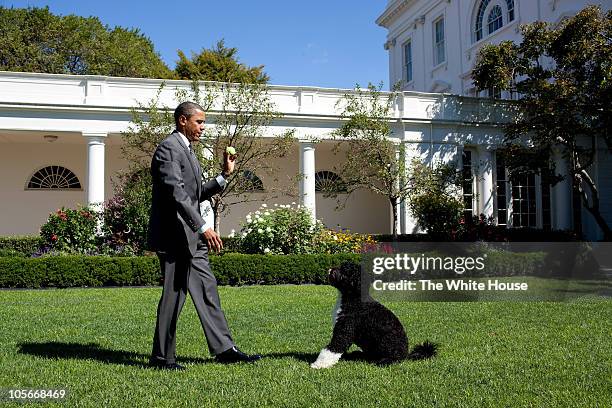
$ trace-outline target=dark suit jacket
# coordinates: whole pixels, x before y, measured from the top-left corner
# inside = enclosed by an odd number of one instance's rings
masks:
[[[151,164],[151,173],[153,181],[152,194],[152,203],[149,223],[148,238],[149,249],[154,251],[193,256],[196,250],[198,239],[198,229],[205,223],[200,214],[199,203],[224,189],[215,178],[203,184],[201,168],[197,160],[183,143],[176,130],[159,144],[153,156]]]

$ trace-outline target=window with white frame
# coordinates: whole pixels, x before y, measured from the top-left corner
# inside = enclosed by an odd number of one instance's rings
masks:
[[[550,184],[540,175],[534,173],[510,177],[502,154],[496,154],[496,178],[495,182],[496,188],[496,209],[497,224],[518,229],[522,227],[551,229],[551,211]]]
[[[56,165],[51,165],[40,169],[34,173],[28,182],[26,188],[28,190],[53,190],[57,189],[62,190],[81,189],[81,185],[79,180],[75,174],[70,170],[62,166]]]
[[[406,84],[412,82],[413,78],[413,71],[412,48],[412,41],[408,40],[404,45],[403,50],[404,48],[404,66]]]
[[[477,4],[474,16],[472,42],[476,42],[493,33],[503,27],[503,25],[514,21],[515,17],[515,13],[514,0],[480,0]]]
[[[464,150],[462,154],[462,178],[463,200],[463,208],[464,218],[467,223],[471,222],[474,211],[474,204],[475,198],[474,183],[475,181],[473,164],[472,159],[472,151],[468,150]]]
[[[502,13],[501,7],[499,5],[495,5],[490,11],[487,19],[488,27],[488,33],[490,34],[499,29],[503,26],[503,22]]]
[[[445,18],[441,17],[434,22],[434,66],[436,66],[444,62],[445,62],[445,32],[444,19]]]

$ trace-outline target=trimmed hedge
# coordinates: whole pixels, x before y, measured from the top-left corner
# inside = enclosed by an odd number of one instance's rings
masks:
[[[0,257],[0,287],[9,288],[74,287],[93,286],[138,286],[159,285],[162,280],[157,256],[120,257],[70,255],[72,256],[49,256],[37,258],[29,258],[17,256],[7,257]],[[345,260],[360,261],[361,256],[357,254],[252,255],[228,253],[210,256],[211,265],[219,285],[269,284],[323,284],[327,282],[327,271],[331,266],[338,265]],[[434,270],[422,272],[414,277],[432,279],[446,277],[474,277],[487,276],[494,277],[511,276],[572,277],[593,278],[597,268],[586,261],[585,266],[572,272],[572,268],[561,268],[558,262],[560,257],[548,255],[542,252],[526,253],[490,252],[486,266],[486,274],[476,270],[468,271],[460,276],[451,271],[440,271]],[[390,271],[385,275],[386,281],[395,280],[397,272]]]
[[[73,287],[92,286],[128,286],[159,285],[162,280],[157,256],[126,257],[83,256],[52,256],[37,258],[11,257],[0,257],[0,287],[9,288]],[[211,266],[220,285],[310,283],[320,284],[327,282],[327,269],[346,260],[359,261],[359,255],[352,254],[318,255],[249,255],[229,253],[223,255],[210,257]]]
[[[29,256],[38,251],[43,242],[40,236],[0,236],[0,250],[12,251],[16,251],[24,256]],[[3,251],[3,254],[0,256],[7,256],[7,252]]]
[[[261,284],[300,284],[305,283],[322,284],[327,282],[327,272],[329,268],[347,260],[360,261],[360,256],[356,254],[311,254],[289,255],[255,255],[231,253],[220,256],[210,256],[211,267],[220,285]]]
[[[158,257],[114,257],[70,255],[70,256],[52,256],[36,258],[10,257],[0,258],[0,287],[19,288],[62,287],[101,286],[157,285],[161,279]]]

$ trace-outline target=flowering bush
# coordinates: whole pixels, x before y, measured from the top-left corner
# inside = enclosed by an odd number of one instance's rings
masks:
[[[142,253],[146,247],[149,216],[151,206],[152,184],[151,177],[148,171],[140,171],[124,177],[114,196],[105,204],[104,213],[104,229],[105,241],[102,253],[115,255],[120,254],[130,255]]]
[[[303,254],[316,252],[316,239],[323,227],[320,221],[313,222],[309,211],[305,208],[299,206],[291,205],[275,205],[271,209],[264,203],[256,212],[247,214],[246,221],[241,228],[240,245],[241,251],[245,253],[276,254]]]
[[[376,244],[370,235],[355,234],[345,231],[338,231],[325,229],[321,221],[313,222],[308,210],[293,203],[289,205],[281,205],[275,204],[271,209],[264,203],[256,212],[247,214],[246,221],[242,227],[240,236],[235,236],[234,230],[228,237],[236,240],[237,247],[241,252],[248,253],[270,254],[339,253],[361,253],[364,244]]]
[[[347,230],[343,231],[338,231],[326,229],[321,231],[317,238],[317,252],[324,253],[358,253],[363,252],[364,246],[370,246],[376,244],[375,240],[370,235],[351,233]]]
[[[50,214],[46,223],[42,225],[40,232],[43,244],[55,251],[74,253],[94,253],[97,249],[98,239],[96,235],[98,224],[100,217],[99,213],[88,207],[76,209],[66,209],[63,207],[55,212]]]

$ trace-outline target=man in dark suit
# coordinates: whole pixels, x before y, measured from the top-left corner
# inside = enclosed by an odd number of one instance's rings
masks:
[[[207,224],[200,213],[198,204],[224,189],[227,178],[234,170],[236,156],[224,153],[223,173],[204,184],[200,165],[192,149],[191,142],[198,142],[204,129],[205,117],[203,109],[194,102],[183,102],[174,111],[176,130],[159,144],[152,159],[151,172],[153,181],[151,214],[149,225],[149,248],[157,252],[164,280],[162,295],[158,306],[153,348],[150,364],[155,367],[183,371],[183,366],[176,363],[176,324],[188,291],[191,296],[205,333],[210,353],[221,363],[250,362],[258,360],[260,356],[246,354],[240,351],[233,342],[219,299],[216,280],[210,269],[207,250],[219,251],[222,247],[222,241],[211,225]]]

